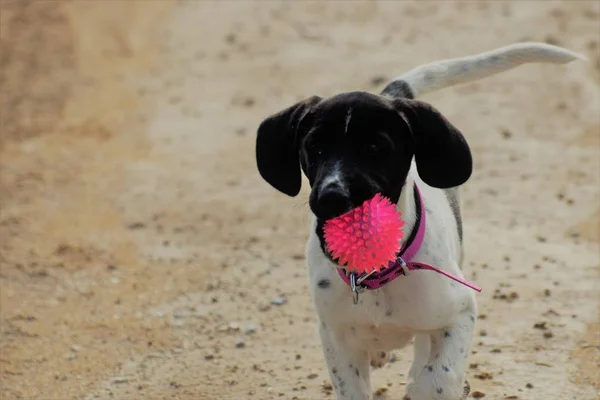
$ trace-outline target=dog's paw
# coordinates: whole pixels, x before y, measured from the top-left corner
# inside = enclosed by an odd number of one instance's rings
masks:
[[[465,400],[470,390],[468,383],[456,375],[449,366],[432,364],[426,366],[415,381],[409,382],[406,389],[406,394],[403,400]]]
[[[389,358],[389,353],[383,352],[384,351],[380,351],[378,352],[374,352],[370,353],[370,363],[371,367],[376,368],[380,368],[382,367],[388,362]]]

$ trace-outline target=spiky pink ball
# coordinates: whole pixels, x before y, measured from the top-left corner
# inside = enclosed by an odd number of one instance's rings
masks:
[[[324,236],[328,250],[339,265],[344,266],[349,272],[366,273],[374,270],[379,271],[395,258],[400,248],[403,233],[402,229],[404,222],[401,218],[401,213],[397,211],[395,206],[386,198],[377,193],[371,200],[365,201],[362,205],[336,218],[326,221],[324,228]]]

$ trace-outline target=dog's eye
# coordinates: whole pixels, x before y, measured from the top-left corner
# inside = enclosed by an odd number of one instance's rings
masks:
[[[367,146],[367,150],[371,153],[375,154],[379,152],[380,150],[380,148],[378,144],[374,144],[374,143]]]
[[[381,152],[381,147],[379,144],[375,143],[373,143],[366,145],[364,148],[365,153],[371,156],[376,156],[380,154]]]

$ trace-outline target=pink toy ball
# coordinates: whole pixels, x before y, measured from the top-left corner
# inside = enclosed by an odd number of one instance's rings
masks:
[[[396,259],[396,255],[400,249],[404,222],[401,218],[401,214],[391,202],[380,194],[376,194],[372,199],[366,201],[360,206],[340,216],[327,221],[324,226],[324,236],[328,250],[339,265],[344,266],[348,272],[352,272],[360,274],[380,270]]]

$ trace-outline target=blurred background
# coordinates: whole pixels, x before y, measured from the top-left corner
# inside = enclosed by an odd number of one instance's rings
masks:
[[[422,63],[484,51],[518,41],[533,40],[560,45],[585,54],[589,60],[565,65],[530,65],[484,80],[425,96],[466,134],[474,153],[475,173],[463,190],[466,249],[465,275],[485,289],[479,296],[480,313],[469,372],[473,395],[493,399],[596,399],[600,390],[599,363],[600,247],[600,1],[348,1],[344,2],[210,1],[49,1],[1,0],[0,267],[0,387],[2,399],[333,399],[321,353],[307,282],[304,251],[308,230],[307,184],[296,199],[279,194],[259,178],[254,161],[255,130],[262,119],[305,97],[354,90],[379,91],[390,78]],[[411,353],[405,349],[372,378],[381,399],[401,400]]]

